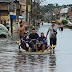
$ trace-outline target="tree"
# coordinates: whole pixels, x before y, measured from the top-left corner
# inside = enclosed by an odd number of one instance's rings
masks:
[[[64,25],[69,23],[68,22],[68,21],[63,19],[62,22]]]

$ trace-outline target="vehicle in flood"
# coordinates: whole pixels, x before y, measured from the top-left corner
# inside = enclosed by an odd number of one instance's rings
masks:
[[[11,34],[8,30],[4,25],[0,24],[0,38],[6,38],[11,37]]]

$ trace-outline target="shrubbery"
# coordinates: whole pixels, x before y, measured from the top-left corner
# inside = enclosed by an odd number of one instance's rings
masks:
[[[63,19],[62,22],[64,25],[69,23],[68,22],[68,21]]]

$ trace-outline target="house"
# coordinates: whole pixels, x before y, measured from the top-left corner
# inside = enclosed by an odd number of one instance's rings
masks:
[[[65,19],[66,19],[71,22],[72,22],[72,7],[69,7],[61,9],[60,14],[60,20]]]
[[[10,7],[10,3],[12,3],[16,0],[0,0],[0,15],[2,19],[3,19],[3,18],[7,20],[7,19],[11,18],[9,17],[9,13],[10,9],[9,11]],[[12,8],[13,8],[13,7],[12,6]]]
[[[54,9],[55,19],[59,20],[60,18],[60,13],[61,7],[57,8]]]
[[[45,18],[48,22],[49,22],[53,20],[53,12],[49,11],[47,13],[46,12],[44,16]]]
[[[66,18],[72,22],[72,7],[70,7],[68,11],[68,18]]]
[[[10,19],[10,12],[12,12],[16,13],[16,4],[15,0],[0,0],[0,15],[1,19],[6,19],[4,20]],[[19,11],[20,9],[19,15],[23,16],[23,21],[26,22],[26,10],[27,12],[26,8],[27,4],[26,6],[26,0],[18,0],[19,2]],[[30,0],[27,1],[29,1],[28,10],[28,22],[29,20],[30,11],[31,7]]]
[[[20,6],[20,15],[24,16],[23,17],[23,21],[25,24],[26,20],[26,8],[27,4],[26,6],[26,0],[22,0],[19,2]],[[28,5],[28,22],[29,20],[29,15],[31,7],[29,3]],[[30,1],[31,0],[29,0],[29,1]]]
[[[68,9],[70,8],[62,8],[60,12],[60,20],[65,19],[67,19],[68,15]]]

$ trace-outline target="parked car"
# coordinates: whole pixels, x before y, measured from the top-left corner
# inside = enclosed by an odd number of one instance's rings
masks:
[[[4,25],[0,24],[0,38],[4,37],[5,38],[11,37],[11,34],[8,30]]]

